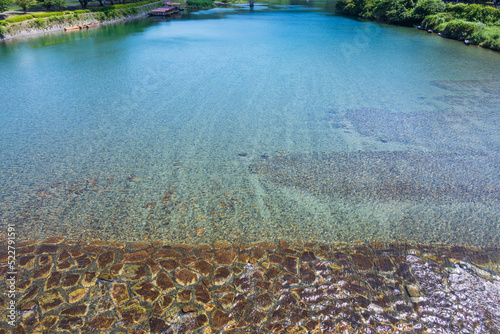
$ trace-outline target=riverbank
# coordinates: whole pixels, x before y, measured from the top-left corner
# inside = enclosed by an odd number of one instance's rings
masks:
[[[6,22],[7,20],[0,21],[0,41],[4,41],[49,33],[53,32],[64,31],[65,27],[89,24],[98,22],[102,25],[106,25],[144,17],[146,17],[150,11],[163,5],[163,1],[153,1],[155,2],[141,3],[137,6],[130,6],[121,9],[120,5],[116,6],[100,8],[96,11],[84,10],[78,10],[71,12],[61,12],[51,16],[42,18],[33,17],[29,19],[18,22]]]
[[[446,4],[440,0],[399,1],[393,0],[339,0],[335,6],[343,15],[354,16],[369,20],[403,26],[419,26],[430,32],[439,33],[443,37],[464,41],[466,45],[472,44],[500,52],[500,10],[491,6],[476,4]]]
[[[163,6],[163,1],[150,0],[136,3],[121,4],[101,7],[97,7],[90,9],[78,9],[70,11],[58,12],[31,12],[24,15],[18,15],[0,20],[0,41],[3,41],[33,36],[54,32],[63,31],[68,27],[72,26],[85,25],[99,22],[100,25],[106,25],[146,17],[151,10]],[[222,2],[215,2],[211,0],[180,0],[180,6],[189,10],[195,10],[208,9],[218,6],[225,6],[236,3],[243,3],[239,0]]]

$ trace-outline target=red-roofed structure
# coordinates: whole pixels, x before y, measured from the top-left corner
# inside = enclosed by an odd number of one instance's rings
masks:
[[[149,15],[154,16],[166,16],[179,12],[180,9],[181,8],[168,5],[152,10],[149,14]]]

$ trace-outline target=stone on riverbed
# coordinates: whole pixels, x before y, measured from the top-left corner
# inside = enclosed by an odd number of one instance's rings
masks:
[[[247,332],[311,332],[326,333],[339,331],[369,333],[398,331],[411,333],[426,330],[434,332],[446,331],[457,333],[463,331],[493,333],[500,331],[500,276],[497,271],[500,254],[498,249],[473,249],[458,247],[374,243],[370,245],[341,246],[306,243],[295,246],[283,241],[279,246],[268,244],[234,246],[218,243],[219,249],[181,245],[166,248],[162,246],[137,245],[131,259],[141,258],[145,247],[161,261],[176,261],[177,265],[171,270],[156,268],[154,263],[124,263],[119,248],[108,244],[100,244],[101,250],[89,247],[73,248],[67,253],[76,258],[91,258],[97,260],[88,268],[62,272],[57,267],[22,268],[20,286],[23,292],[18,305],[22,313],[19,327],[26,333],[64,331],[142,333]],[[44,263],[46,256],[58,257],[41,252],[34,257],[35,263]],[[6,332],[11,329],[0,323],[0,329]],[[57,245],[64,250],[66,240]],[[207,253],[216,254],[211,259]],[[37,274],[44,268],[43,275]]]

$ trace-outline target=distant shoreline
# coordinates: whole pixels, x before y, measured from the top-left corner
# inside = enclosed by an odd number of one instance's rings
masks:
[[[24,21],[19,23],[18,30],[12,34],[5,34],[4,36],[0,36],[0,42],[4,42],[47,34],[64,31],[64,28],[83,24],[88,24],[94,22],[92,14],[96,15],[96,13],[90,13],[86,14],[81,14],[79,19],[69,18],[62,23],[49,23],[46,27],[40,28],[30,27],[30,20]],[[133,15],[122,14],[122,17],[102,20],[96,20],[102,25],[108,25],[137,19],[147,17],[150,9],[152,5],[155,6],[162,4],[164,1],[158,1],[145,5],[134,7],[132,8],[137,9],[138,13]]]
[[[31,37],[36,37],[41,35],[54,33],[57,32],[63,32],[66,26],[58,25],[54,25],[53,27],[46,29],[39,29],[23,30],[16,34],[12,35],[8,35],[4,37],[0,38],[0,42],[5,40],[5,42],[24,38]],[[137,19],[147,17],[147,13],[145,14],[140,14],[133,16],[129,16],[118,19],[116,19],[100,22],[100,25],[108,25]],[[82,22],[76,24],[84,24],[89,22],[82,21]]]
[[[359,0],[338,0],[336,7],[341,14],[348,17],[354,17],[376,22],[408,27],[415,27],[430,33],[437,33],[442,37],[462,41],[466,45],[474,45],[500,52],[500,10],[493,6],[488,6],[481,4],[453,3],[446,3],[441,0],[423,0],[407,6],[395,0]]]

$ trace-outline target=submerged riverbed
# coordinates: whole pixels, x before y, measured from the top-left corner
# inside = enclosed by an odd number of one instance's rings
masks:
[[[0,44],[0,218],[16,233],[7,240],[6,227],[0,231],[0,278],[15,276],[15,281],[0,280],[1,291],[13,286],[17,294],[0,297],[0,334],[41,332],[172,333],[254,332],[333,333],[446,333],[497,332],[500,328],[499,173],[500,55],[406,28],[379,25],[336,16],[332,2],[304,2],[218,9],[187,14],[173,21],[140,20],[97,29]],[[8,244],[16,250],[16,263],[9,262]]]
[[[323,243],[379,240],[495,247],[499,244],[500,139],[499,54],[426,34],[413,29],[363,22],[335,15],[332,2],[302,2],[297,4],[240,6],[184,14],[182,19],[157,22],[147,19],[81,32],[58,34],[0,45],[0,83],[2,90],[0,117],[0,214],[3,221],[16,224],[20,240],[63,235],[70,239],[136,241],[147,239],[198,244],[218,240],[250,242],[285,238]]]

